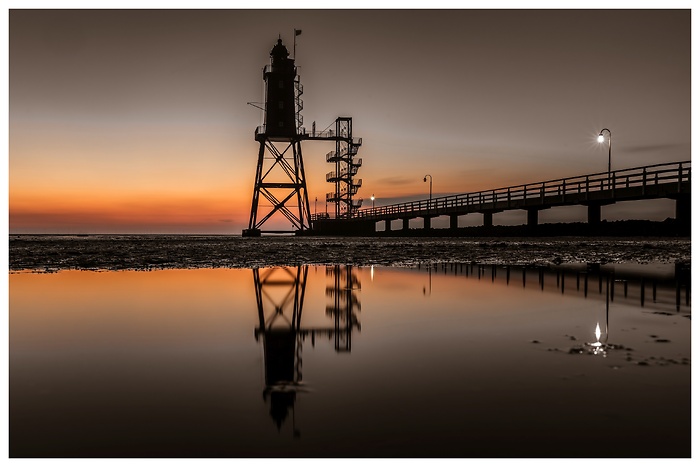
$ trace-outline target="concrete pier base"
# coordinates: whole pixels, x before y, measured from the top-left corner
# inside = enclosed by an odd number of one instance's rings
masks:
[[[689,226],[691,223],[691,195],[680,195],[676,200],[676,210],[675,217],[678,223]]]
[[[536,227],[538,224],[538,217],[539,209],[528,209],[527,212],[527,226],[530,227]]]
[[[431,218],[429,217],[425,217],[423,218],[424,222],[424,229],[429,230],[431,226]]]
[[[410,219],[406,218],[405,217],[402,221],[403,225],[403,230],[408,231],[409,229],[409,223]]]
[[[599,225],[601,221],[601,214],[602,206],[599,204],[590,204],[587,206],[588,212],[588,223],[591,225]]]
[[[258,229],[245,229],[243,230],[242,231],[242,237],[260,237],[262,232]]]
[[[457,230],[458,228],[458,216],[456,215],[450,215],[450,229],[453,230]]]
[[[485,227],[489,227],[493,226],[493,212],[484,212],[483,215],[483,224]]]
[[[306,231],[305,235],[328,235],[351,236],[365,236],[374,235],[376,231],[376,221],[352,221],[332,219],[319,219],[312,222],[312,229]]]

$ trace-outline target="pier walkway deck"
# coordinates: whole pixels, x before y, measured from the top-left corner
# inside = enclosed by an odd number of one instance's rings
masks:
[[[450,216],[450,228],[457,229],[459,216],[474,213],[483,213],[485,226],[493,225],[493,213],[519,209],[528,211],[528,226],[537,226],[538,211],[558,206],[583,205],[588,206],[588,222],[595,225],[601,221],[601,206],[623,201],[663,198],[676,199],[676,219],[690,223],[691,161],[684,161],[624,169],[611,172],[597,173],[482,191],[440,197],[359,210],[352,218],[340,219],[314,219],[314,228],[321,231],[349,229],[358,234],[375,232],[375,223],[382,221],[386,222],[386,230],[391,230],[391,221],[403,219],[403,228],[408,229],[409,219],[424,218],[424,228],[430,229],[430,219],[441,216]]]

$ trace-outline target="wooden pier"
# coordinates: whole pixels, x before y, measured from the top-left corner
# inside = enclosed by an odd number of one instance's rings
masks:
[[[410,219],[422,218],[424,229],[431,229],[431,219],[441,216],[450,216],[450,229],[457,229],[459,216],[475,213],[483,214],[483,226],[493,226],[493,214],[509,210],[527,210],[527,226],[533,227],[537,225],[539,211],[557,206],[584,205],[588,207],[588,223],[594,225],[601,223],[601,207],[623,201],[668,198],[676,200],[676,219],[683,225],[690,225],[691,205],[691,161],[686,161],[645,166],[559,179],[482,191],[441,197],[359,210],[350,218],[336,219],[312,218],[312,230],[319,235],[327,234],[366,235],[375,233],[377,222],[385,222],[385,231],[391,231],[391,221],[402,220],[404,230],[408,230]]]

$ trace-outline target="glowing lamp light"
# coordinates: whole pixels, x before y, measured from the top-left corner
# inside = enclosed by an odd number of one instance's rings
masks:
[[[604,136],[604,132],[608,131],[608,179],[610,178],[611,166],[611,140],[612,136],[611,131],[607,128],[603,128],[599,133],[597,140],[599,143],[603,143],[605,139]]]

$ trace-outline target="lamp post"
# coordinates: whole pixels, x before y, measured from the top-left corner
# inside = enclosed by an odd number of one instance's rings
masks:
[[[375,197],[373,193],[371,196],[372,206],[373,210],[375,206]]]
[[[430,177],[429,199],[429,206],[433,205],[432,204],[432,189],[433,179],[431,175],[430,174],[426,174],[428,175],[425,175],[423,181],[426,182],[427,182],[428,177]]]
[[[597,141],[602,144],[605,140],[603,133],[606,131],[608,132],[608,185],[610,184],[611,164],[611,132],[609,129],[605,128],[600,131]]]

